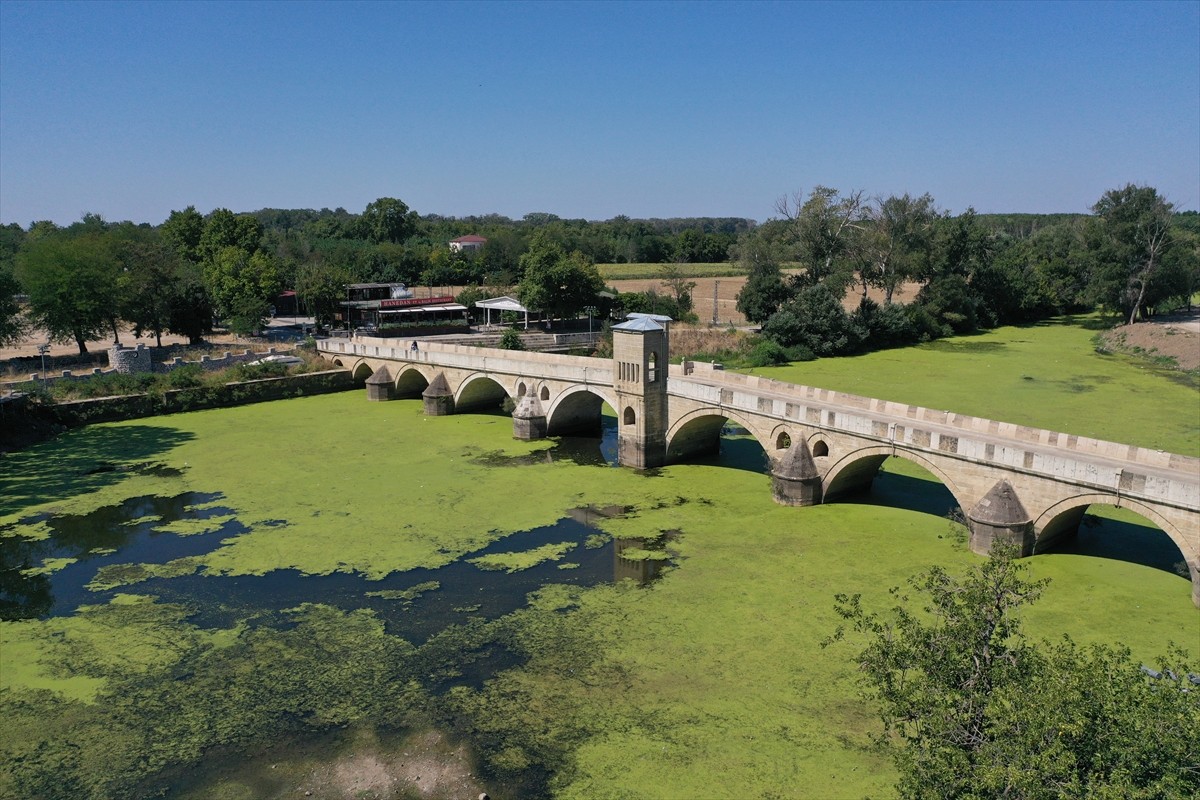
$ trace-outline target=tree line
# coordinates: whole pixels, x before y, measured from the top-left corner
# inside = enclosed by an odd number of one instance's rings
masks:
[[[204,216],[192,206],[174,211],[159,225],[108,222],[91,212],[65,228],[48,221],[0,226],[0,343],[16,340],[25,322],[39,325],[56,340],[75,341],[84,354],[84,343],[129,322],[137,335],[171,332],[197,342],[211,330],[214,316],[238,334],[257,330],[280,291],[292,288],[321,325],[330,323],[350,282],[392,282],[432,286],[466,285],[520,291],[537,308],[571,314],[595,301],[595,292],[603,288],[592,264],[624,261],[686,263],[724,261],[737,236],[755,226],[752,220],[734,218],[565,220],[548,213],[527,214],[520,221],[497,215],[458,218],[418,214],[399,199],[383,197],[367,205],[363,212],[266,209],[240,215],[221,207]],[[469,233],[485,236],[487,243],[479,252],[454,252],[448,242]],[[13,296],[27,294],[30,314],[23,317]]]
[[[556,316],[569,316],[606,303],[595,263],[660,262],[667,292],[620,295],[620,310],[664,313],[681,320],[691,317],[691,288],[685,264],[735,260],[750,276],[738,307],[775,344],[777,358],[840,354],[930,339],[949,334],[1104,306],[1132,320],[1155,309],[1186,303],[1200,285],[1200,213],[1177,211],[1152,188],[1132,185],[1106,192],[1088,215],[945,214],[929,195],[874,198],[820,186],[778,201],[778,216],[762,224],[739,218],[569,220],[536,212],[515,220],[496,214],[461,218],[419,214],[397,198],[378,198],[357,215],[340,209],[266,209],[240,215],[222,207],[202,216],[193,206],[172,212],[160,225],[109,222],[93,213],[64,228],[47,221],[0,226],[0,343],[18,339],[24,323],[36,323],[56,339],[83,344],[129,323],[137,335],[175,333],[198,343],[218,318],[238,334],[257,330],[281,290],[293,289],[320,325],[331,322],[350,282],[402,282],[412,286],[471,286],[463,301],[509,292]],[[488,239],[478,252],[454,252],[448,242],[469,232]],[[897,303],[899,288],[915,281],[921,288],[912,302]],[[857,310],[846,314],[841,304],[848,290],[862,295]],[[22,314],[14,298],[28,295],[28,313]]]
[[[739,238],[733,254],[749,275],[737,306],[776,347],[779,360],[843,354],[934,339],[942,336],[1101,308],[1132,323],[1158,310],[1188,305],[1200,286],[1200,213],[1176,211],[1153,187],[1129,185],[1106,192],[1092,207],[1092,215],[978,215],[971,209],[954,217],[938,210],[930,194],[869,198],[862,192],[845,193],[823,186],[778,201],[779,217]],[[898,291],[908,283],[920,287],[911,302],[898,303]],[[860,294],[856,310],[847,313],[842,303],[848,292]]]

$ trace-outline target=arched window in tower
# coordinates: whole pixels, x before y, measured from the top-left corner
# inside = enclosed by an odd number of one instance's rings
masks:
[[[518,384],[517,391],[518,397],[524,397],[527,391],[526,385],[523,381]]]
[[[632,407],[626,407],[623,413],[623,423],[626,425],[634,425],[636,422],[636,413]]]
[[[656,363],[656,353],[652,352],[648,353],[647,372],[647,383],[655,383],[657,374]]]
[[[813,445],[811,449],[811,452],[814,457],[821,457],[828,456],[829,452],[829,448],[826,442],[818,439]]]
[[[542,386],[540,393],[540,399],[544,401],[549,400],[550,393],[547,386]]]

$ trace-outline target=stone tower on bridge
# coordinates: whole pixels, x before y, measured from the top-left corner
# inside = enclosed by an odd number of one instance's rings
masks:
[[[670,318],[647,315],[636,317],[613,327],[613,382],[618,406],[615,410],[618,418],[618,460],[620,464],[640,469],[662,466],[666,459],[666,435],[668,428],[667,390],[668,356],[668,332],[664,324]]]

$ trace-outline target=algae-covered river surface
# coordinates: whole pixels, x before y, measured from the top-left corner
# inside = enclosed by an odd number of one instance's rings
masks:
[[[608,466],[599,441],[514,442],[509,419],[495,414],[424,418],[418,401],[371,403],[357,392],[88,427],[0,461],[0,668],[0,797],[390,797],[720,797],[889,797],[895,773],[871,739],[877,724],[857,696],[851,644],[819,648],[837,624],[832,595],[860,591],[866,602],[884,606],[888,589],[931,563],[959,570],[977,562],[945,515],[950,497],[931,477],[893,459],[868,497],[803,510],[775,505],[757,444],[728,437],[721,458],[642,474]],[[1124,644],[1150,662],[1173,640],[1194,649],[1200,622],[1169,539],[1132,516],[1097,511],[1068,552],[1030,558],[1032,574],[1053,579],[1045,598],[1027,614],[1031,633]]]

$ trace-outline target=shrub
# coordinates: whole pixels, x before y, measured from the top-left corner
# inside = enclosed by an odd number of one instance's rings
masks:
[[[751,367],[772,366],[787,363],[789,360],[787,351],[783,346],[773,340],[764,338],[755,345],[746,358],[746,364]]]
[[[504,331],[500,339],[499,348],[506,350],[524,350],[525,347],[520,335],[516,330],[511,328]]]

